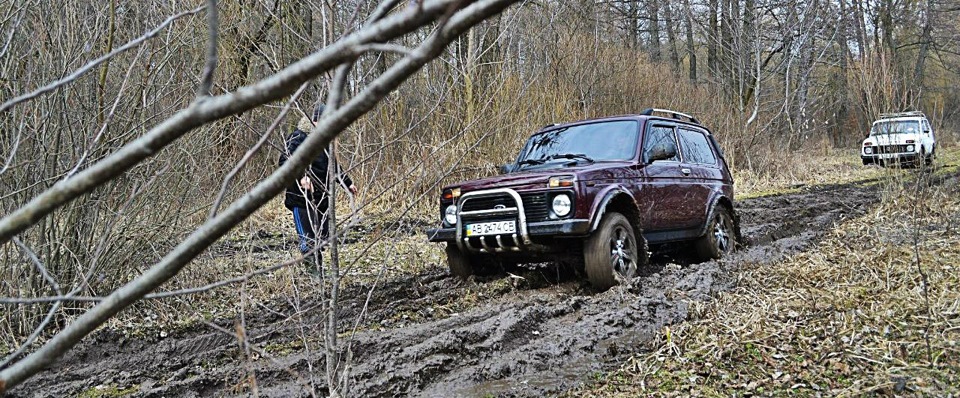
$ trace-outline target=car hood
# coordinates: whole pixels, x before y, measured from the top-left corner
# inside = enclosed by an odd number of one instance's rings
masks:
[[[516,172],[461,182],[444,187],[444,189],[460,187],[462,193],[495,188],[509,188],[521,190],[541,188],[547,188],[547,184],[550,177],[575,175],[578,181],[590,180],[600,178],[609,178],[615,170],[619,170],[634,163],[626,161],[602,162],[578,164],[570,167],[530,168]]]
[[[920,138],[918,134],[896,133],[898,134],[885,134],[870,136],[865,139],[864,142],[870,142],[874,145],[895,145],[906,144],[906,140],[912,140],[916,143],[919,143]]]

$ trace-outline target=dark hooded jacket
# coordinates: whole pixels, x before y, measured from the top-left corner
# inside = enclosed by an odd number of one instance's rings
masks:
[[[312,180],[313,192],[305,192],[309,198],[304,198],[304,193],[299,184],[299,177],[290,185],[286,189],[284,204],[289,210],[298,207],[306,208],[306,200],[308,199],[315,204],[320,212],[324,212],[328,205],[326,194],[327,173],[329,164],[329,158],[326,149],[312,162],[307,173]],[[313,127],[309,119],[304,117],[293,132],[286,139],[286,150],[280,154],[279,165],[283,165],[294,151],[303,143],[307,136],[307,131]],[[341,171],[338,178],[342,185],[346,187],[353,185],[352,179]]]

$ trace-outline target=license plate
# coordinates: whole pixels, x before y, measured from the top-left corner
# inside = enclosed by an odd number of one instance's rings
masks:
[[[466,224],[466,234],[468,237],[473,236],[494,235],[501,234],[511,234],[516,232],[515,220],[510,220],[508,221],[501,221],[470,224]]]

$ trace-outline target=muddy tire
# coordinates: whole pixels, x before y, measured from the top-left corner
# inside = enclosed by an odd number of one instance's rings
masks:
[[[480,256],[462,252],[456,244],[452,243],[448,243],[446,247],[447,262],[452,276],[465,279],[472,275],[487,275],[493,273],[497,267],[497,263],[495,259],[488,256]]]
[[[584,243],[584,268],[588,279],[592,286],[601,291],[608,289],[622,280],[629,280],[637,274],[637,270],[645,266],[648,259],[645,241],[641,235],[637,233],[624,215],[614,212],[608,212],[603,218],[598,228]]]
[[[707,261],[713,259],[718,259],[732,252],[737,246],[739,236],[734,218],[731,214],[730,210],[723,206],[716,206],[711,219],[709,220],[706,234],[697,240],[694,244],[694,248],[698,256],[701,261]]]

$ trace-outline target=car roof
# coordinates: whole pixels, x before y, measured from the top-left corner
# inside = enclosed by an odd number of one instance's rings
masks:
[[[926,117],[920,116],[906,116],[904,117],[885,118],[879,119],[874,121],[873,124],[876,124],[886,122],[909,121],[915,121],[919,122],[927,119]]]
[[[625,114],[623,115],[609,116],[586,119],[564,123],[556,123],[547,125],[533,134],[538,134],[559,129],[580,125],[603,122],[632,120],[634,121],[659,120],[683,124],[700,128],[712,135],[711,131],[701,124],[677,118],[666,117],[653,115],[641,114]]]

